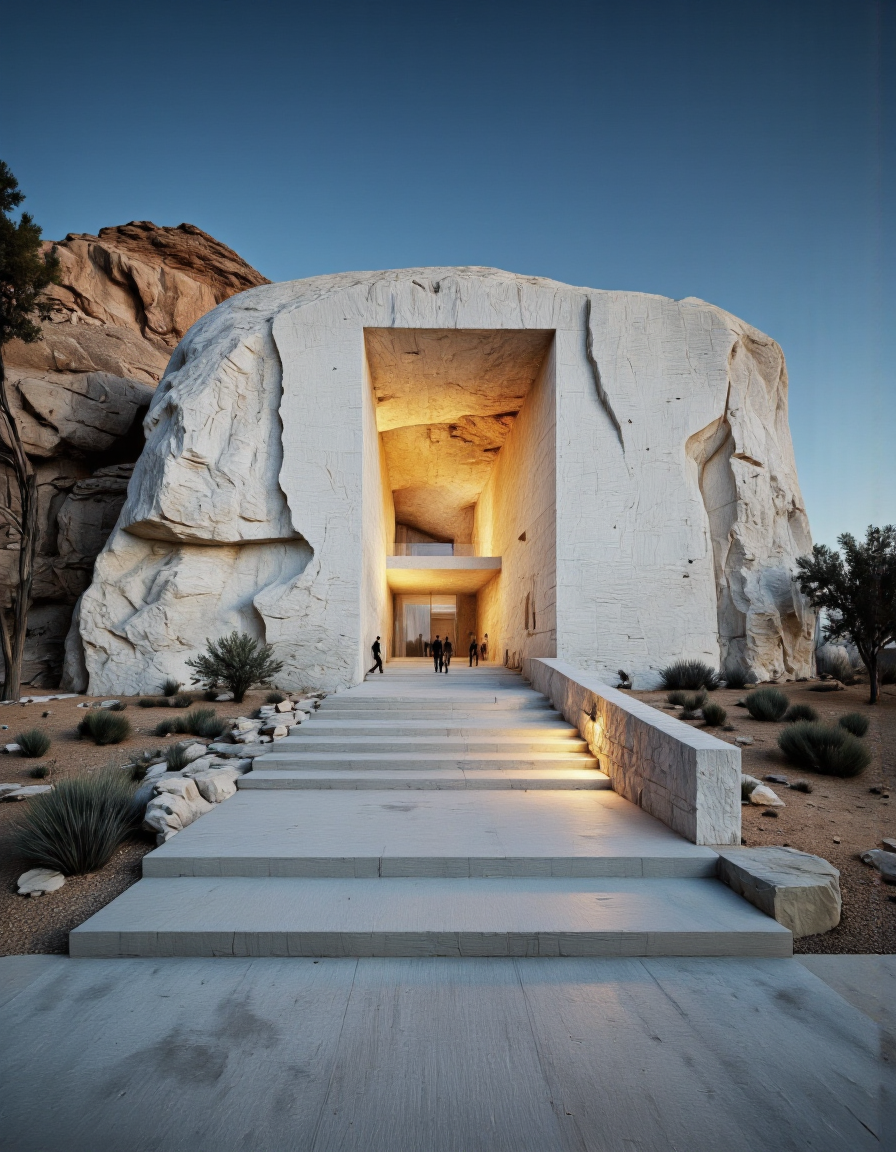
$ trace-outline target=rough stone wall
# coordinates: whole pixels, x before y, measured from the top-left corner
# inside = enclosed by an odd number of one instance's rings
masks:
[[[555,656],[557,651],[556,607],[556,357],[552,347],[497,459],[489,479],[476,506],[474,537],[479,555],[502,556],[502,571],[479,593],[478,635],[489,635],[489,660],[517,667],[524,656]]]
[[[59,684],[65,639],[76,601],[89,584],[95,560],[119,517],[133,466],[144,444],[140,424],[173,349],[195,320],[234,293],[267,282],[231,250],[192,225],[164,229],[145,221],[101,230],[98,236],[71,234],[55,244],[61,267],[61,285],[51,287],[52,314],[42,325],[43,339],[33,345],[12,341],[4,350],[11,405],[38,478],[40,534],[23,674],[23,682],[44,687]],[[9,607],[17,544],[12,538],[0,540],[0,595],[3,607]],[[0,469],[1,499],[16,500],[7,475]]]
[[[739,320],[704,302],[584,289],[488,269],[448,268],[345,274],[258,288],[225,302],[197,323],[179,346],[147,415],[147,441],[119,521],[82,603],[79,629],[92,691],[149,690],[162,674],[184,676],[185,660],[241,612],[285,660],[284,685],[335,688],[357,682],[374,631],[389,636],[386,602],[377,610],[366,585],[382,524],[365,501],[382,502],[374,474],[364,348],[366,328],[554,331],[556,435],[556,653],[560,658],[608,677],[622,666],[641,684],[653,684],[659,668],[677,657],[736,658],[760,678],[810,672],[812,628],[789,578],[809,539],[786,422],[786,378],[777,345]],[[731,517],[728,481],[716,482],[713,437],[726,421],[734,444],[729,459],[737,509]],[[498,614],[521,610],[508,583]],[[550,470],[544,459],[532,460],[541,482]],[[228,589],[223,608],[214,610],[218,586]],[[147,627],[143,614],[161,606]],[[744,618],[732,617],[727,596]]]

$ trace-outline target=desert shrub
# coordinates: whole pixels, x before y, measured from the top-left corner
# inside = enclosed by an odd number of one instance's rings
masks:
[[[786,723],[793,723],[799,721],[817,721],[819,717],[815,709],[806,704],[797,703],[789,706],[783,718]]]
[[[196,736],[213,739],[218,737],[227,729],[227,722],[217,717],[214,709],[193,709],[183,717],[183,730]]]
[[[189,708],[194,702],[194,698],[191,694],[183,693],[179,693],[169,700],[169,706],[177,709]]]
[[[718,686],[719,679],[718,674],[703,662],[696,660],[679,660],[662,669],[660,673],[662,687],[668,689],[696,690],[702,688],[713,690]]]
[[[283,702],[286,698],[284,694],[276,691],[267,694],[265,698],[265,703],[269,705],[275,705]]]
[[[796,781],[790,785],[790,789],[801,793],[810,794],[813,792],[813,786],[810,782],[804,781]]]
[[[829,727],[823,724],[803,721],[785,727],[778,735],[778,745],[790,761],[801,768],[808,769],[827,775],[842,777],[858,776],[871,763],[871,755],[859,740],[841,727]]]
[[[19,734],[14,740],[20,747],[22,756],[29,758],[38,758],[44,756],[48,751],[51,745],[51,737],[39,727]]]
[[[668,704],[672,706],[683,706],[683,702],[687,693],[680,690],[668,692],[666,698]]]
[[[89,738],[99,745],[104,745],[120,743],[131,734],[131,726],[129,720],[125,717],[106,710],[89,710],[78,726],[77,733],[80,738]]]
[[[49,774],[50,770],[47,765],[42,764],[34,767],[28,773],[29,777],[36,779],[45,779]]]
[[[835,646],[825,646],[816,650],[816,667],[819,675],[829,675],[845,684],[852,684],[856,682],[859,670],[853,663],[846,649]]]
[[[838,720],[838,725],[854,736],[859,737],[864,737],[867,733],[869,729],[869,720],[865,715],[856,712],[843,715]]]
[[[724,707],[716,703],[705,703],[702,708],[702,713],[704,721],[708,726],[719,726],[725,723],[727,717],[727,713]]]
[[[758,786],[757,782],[742,776],[741,779],[741,799],[744,801],[748,801],[754,789]]]
[[[255,683],[268,681],[282,670],[283,664],[273,658],[273,649],[270,645],[259,642],[247,634],[235,632],[216,641],[207,640],[207,651],[186,663],[197,672],[194,679],[208,686],[220,683],[233,693],[235,703],[242,701],[247,690]]]
[[[747,673],[739,668],[732,668],[724,671],[723,678],[727,688],[734,689],[741,689],[745,688],[748,682]]]
[[[127,706],[124,702],[117,700],[108,706],[107,711],[116,712],[120,712],[125,710]]]
[[[788,701],[786,695],[778,689],[770,687],[765,687],[753,691],[746,697],[745,704],[749,713],[754,719],[762,721],[781,721],[788,709]]]
[[[157,736],[166,736],[170,734],[185,734],[189,731],[185,722],[185,718],[179,716],[173,718],[164,720],[159,722],[152,733]]]
[[[169,677],[163,683],[161,687],[162,694],[167,697],[172,697],[177,694],[181,686],[181,682],[173,678]]]
[[[216,701],[217,697],[220,693],[216,687],[209,687],[204,690],[201,697],[208,702],[212,702]]]
[[[138,702],[138,706],[142,708],[153,708],[161,706],[159,701],[155,698],[141,698]]]
[[[16,834],[17,847],[29,862],[70,875],[95,871],[107,863],[115,849],[129,834],[135,825],[132,784],[121,770],[109,767],[100,771],[59,781],[51,792],[32,798]]]
[[[166,754],[166,771],[180,771],[187,767],[190,762],[187,758],[186,753],[186,747],[182,744],[175,744],[168,748]]]

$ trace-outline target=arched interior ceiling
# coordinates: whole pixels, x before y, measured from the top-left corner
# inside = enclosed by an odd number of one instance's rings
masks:
[[[471,539],[473,508],[487,480],[491,468],[544,361],[554,332],[542,330],[379,329],[365,329],[366,354],[377,405],[377,426],[382,436],[398,522],[439,538],[467,542]]]

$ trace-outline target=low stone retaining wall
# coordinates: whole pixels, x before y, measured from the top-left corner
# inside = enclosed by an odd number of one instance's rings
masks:
[[[576,726],[612,782],[613,789],[694,843],[712,845],[740,845],[741,825],[740,750],[643,703],[558,659],[524,658],[521,672],[535,689],[547,697],[568,722]]]

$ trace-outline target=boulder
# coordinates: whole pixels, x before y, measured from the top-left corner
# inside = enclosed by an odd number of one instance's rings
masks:
[[[165,839],[171,834],[178,832],[207,812],[212,810],[213,805],[202,798],[196,789],[196,798],[191,800],[168,791],[154,797],[147,806],[142,827],[148,830],[155,831]]]
[[[838,870],[822,858],[785,847],[765,847],[761,848],[719,848],[718,876],[732,889],[790,930],[796,938],[826,932],[840,922],[841,902]]]
[[[52,785],[33,785],[20,787],[15,792],[9,792],[1,798],[8,801],[22,801],[52,791]]]
[[[174,774],[168,774],[163,778],[154,781],[154,790],[157,795],[172,794],[180,797],[188,801],[196,800],[200,794],[193,779]]]
[[[4,783],[0,785],[0,799],[4,798],[11,793],[19,790],[23,786],[18,783]]]
[[[12,742],[3,746],[2,751],[7,754],[13,754],[17,753],[21,751],[20,745],[16,743]]]
[[[207,746],[198,742],[186,746],[184,749],[184,756],[188,763],[192,762],[207,755],[208,751]]]
[[[18,894],[22,896],[38,896],[61,889],[65,882],[65,876],[60,872],[44,868],[35,868],[25,872],[19,877],[17,883]]]
[[[751,804],[764,807],[784,807],[785,805],[774,792],[774,791],[765,785],[760,784],[751,791],[749,799]]]
[[[237,770],[226,768],[209,769],[196,775],[193,779],[202,797],[211,803],[219,803],[235,794],[237,787],[236,782],[240,775]]]
[[[896,852],[875,849],[861,854],[862,861],[873,866],[877,869],[886,884],[896,884]]]
[[[275,705],[275,710],[280,713],[290,712],[292,709],[292,703],[288,700],[284,700]]]

